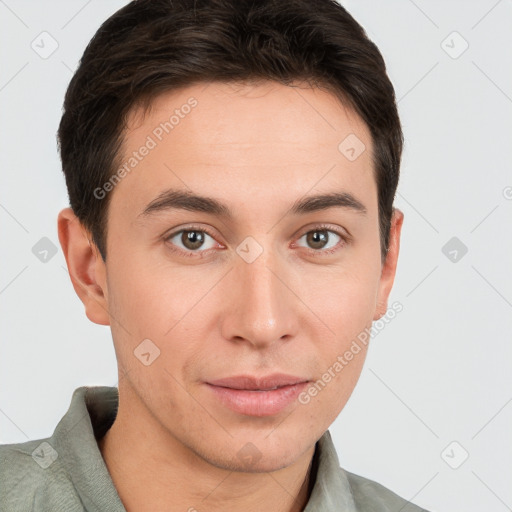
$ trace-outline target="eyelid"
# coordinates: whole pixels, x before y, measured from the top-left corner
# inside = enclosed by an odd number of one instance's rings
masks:
[[[300,239],[306,234],[313,231],[329,231],[334,233],[341,237],[344,242],[348,243],[352,242],[352,237],[348,231],[340,226],[322,223],[320,224],[316,224],[310,225],[305,228],[299,232],[300,234],[296,236],[296,240]],[[323,252],[321,250],[317,250],[311,249],[314,251],[319,253]]]
[[[217,241],[217,238],[210,229],[203,226],[193,225],[188,225],[175,229],[163,235],[162,239],[167,244],[170,251],[185,257],[199,258],[205,257],[213,250],[220,249],[218,247],[195,251],[185,250],[177,246],[169,241],[177,235],[185,231],[198,231],[203,232],[210,236],[222,249],[226,249],[224,245]]]
[[[171,238],[184,231],[200,231],[206,233],[213,238],[216,239],[216,235],[213,234],[213,230],[210,230],[208,227],[196,225],[187,225],[185,226],[167,233],[163,237],[165,241]]]
[[[343,246],[351,242],[352,238],[348,231],[338,226],[327,224],[314,224],[306,227],[301,230],[299,235],[295,237],[295,241],[292,243],[292,247],[298,247],[319,255],[333,253],[340,249],[339,244]],[[317,250],[296,245],[296,241],[312,231],[328,231],[334,233],[340,237],[342,241],[334,248],[323,250],[321,249]],[[163,236],[164,241],[167,242],[178,234],[187,231],[199,231],[207,234],[225,249],[224,245],[217,241],[217,237],[210,228],[193,224],[181,227]],[[212,248],[204,250],[192,251],[186,251],[172,244],[172,251],[179,252],[187,256],[194,256],[199,257],[210,252]]]
[[[302,230],[300,235],[296,237],[296,241],[292,243],[292,247],[300,247],[304,250],[320,257],[333,254],[337,252],[346,245],[352,242],[352,238],[348,231],[338,226],[326,224],[316,224],[305,228]],[[328,231],[333,233],[340,237],[341,241],[334,247],[329,249],[318,249],[318,250],[306,247],[299,246],[295,243],[305,235],[311,232],[315,232],[316,231]]]

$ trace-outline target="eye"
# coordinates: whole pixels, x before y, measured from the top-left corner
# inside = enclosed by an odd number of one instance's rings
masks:
[[[213,236],[203,229],[198,229],[190,227],[173,233],[166,237],[165,236],[165,241],[170,243],[171,250],[181,252],[188,256],[192,256],[196,253],[201,253],[213,248],[218,245]]]
[[[320,227],[307,232],[299,238],[299,241],[305,238],[306,248],[310,249],[316,252],[331,254],[341,248],[341,246],[345,245],[346,239],[338,232],[324,227]]]
[[[169,249],[173,252],[177,252],[184,256],[197,257],[202,257],[210,250],[216,248],[223,248],[223,246],[216,241],[213,235],[203,228],[189,227],[169,234],[164,239],[168,244]],[[304,239],[306,244],[305,246],[297,242],[293,245],[301,246],[319,255],[331,254],[339,250],[348,242],[348,238],[335,230],[331,229],[326,226],[320,226],[303,234],[298,240],[298,242]]]

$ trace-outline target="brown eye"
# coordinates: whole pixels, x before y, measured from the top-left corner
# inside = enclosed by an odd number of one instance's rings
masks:
[[[311,248],[316,249],[323,249],[327,243],[329,239],[328,230],[315,230],[310,232],[306,234],[306,239]]]
[[[319,229],[310,230],[299,238],[299,241],[305,238],[306,246],[299,244],[300,245],[315,252],[322,254],[324,253],[329,254],[337,251],[345,242],[345,238],[335,231],[330,229],[318,228]]]
[[[189,255],[196,253],[202,253],[216,246],[216,242],[214,238],[205,231],[200,229],[184,229],[176,232],[166,237],[165,241],[171,245],[176,250]]]
[[[191,231],[183,231],[181,237],[181,241],[184,247],[188,249],[193,250],[199,249],[204,242],[204,232],[195,230]]]

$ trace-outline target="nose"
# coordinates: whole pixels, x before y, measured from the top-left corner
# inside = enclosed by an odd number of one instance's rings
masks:
[[[285,262],[279,262],[277,257],[265,251],[254,261],[249,263],[242,258],[237,258],[225,284],[226,299],[222,319],[222,334],[225,339],[235,342],[248,344],[261,350],[281,341],[288,341],[297,335],[300,311],[298,309],[301,303],[294,293],[289,270]]]

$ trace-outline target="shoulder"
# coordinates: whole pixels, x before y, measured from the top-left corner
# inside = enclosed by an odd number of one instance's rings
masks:
[[[401,512],[429,512],[424,509],[413,504],[377,482],[347,471],[341,468],[348,480],[350,485],[357,510],[377,512],[395,512],[399,510]]]
[[[76,491],[64,467],[58,459],[57,453],[51,445],[51,438],[32,440],[22,443],[0,445],[0,485],[2,489],[0,500],[0,512],[13,511],[64,510],[63,506],[68,498],[72,498],[69,511],[79,510],[73,506],[72,502],[76,502]]]

